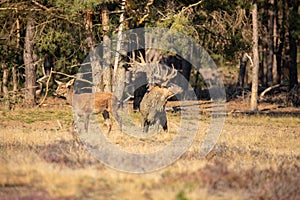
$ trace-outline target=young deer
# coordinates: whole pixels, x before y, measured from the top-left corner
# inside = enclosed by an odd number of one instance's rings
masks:
[[[75,120],[80,119],[78,118],[84,116],[84,127],[87,132],[88,130],[89,120],[90,114],[97,114],[101,113],[105,119],[105,123],[108,127],[108,133],[110,133],[112,126],[111,120],[109,114],[112,113],[112,108],[113,94],[108,92],[83,93],[81,94],[73,94],[74,88],[73,90],[74,79],[73,79],[66,83],[55,80],[58,86],[54,94],[59,97],[64,97],[67,101],[73,108],[75,114],[76,112]]]

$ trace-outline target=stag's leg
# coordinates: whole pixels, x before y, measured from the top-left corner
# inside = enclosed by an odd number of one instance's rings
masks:
[[[168,128],[167,121],[166,121],[163,127],[163,130],[166,132],[168,132]]]
[[[146,119],[142,119],[142,122],[143,132],[148,132],[150,124],[150,122]]]
[[[112,128],[112,123],[110,118],[109,113],[107,110],[104,110],[102,114],[105,121],[105,124],[108,128],[108,130],[107,134],[109,134]]]
[[[162,111],[162,114],[161,112],[159,118],[160,124],[165,132],[168,132],[167,118],[166,113],[165,111]]]
[[[153,123],[152,124],[154,125],[152,125],[154,129],[156,132],[156,133],[159,132],[161,123],[159,119],[155,119]]]

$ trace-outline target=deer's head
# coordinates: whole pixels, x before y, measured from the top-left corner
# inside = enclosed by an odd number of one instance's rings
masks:
[[[58,85],[58,86],[55,92],[54,93],[55,96],[59,97],[66,98],[69,103],[71,103],[71,99],[73,91],[73,89],[74,79],[71,79],[71,80],[67,82],[63,82],[56,80],[55,81]]]

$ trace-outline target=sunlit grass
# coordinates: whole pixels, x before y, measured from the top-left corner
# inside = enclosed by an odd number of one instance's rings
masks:
[[[0,196],[15,195],[14,197],[34,197],[34,194],[47,198],[94,199],[130,199],[134,197],[140,199],[247,199],[257,194],[268,195],[271,200],[276,190],[285,191],[298,195],[293,188],[288,189],[289,184],[296,185],[299,176],[300,154],[300,118],[284,117],[277,118],[269,117],[227,117],[222,133],[214,150],[204,159],[199,159],[201,143],[207,132],[210,124],[210,117],[204,116],[199,117],[200,126],[194,142],[188,151],[172,165],[152,173],[139,175],[119,172],[106,167],[94,158],[80,146],[76,144],[70,131],[70,126],[73,119],[71,109],[65,110],[59,109],[44,108],[40,109],[24,109],[13,111],[0,111]],[[168,113],[169,127],[169,133],[162,132],[149,139],[136,139],[118,131],[114,122],[112,133],[108,136],[112,143],[129,152],[138,153],[149,153],[160,149],[170,142],[177,134],[176,129],[180,124],[180,115],[176,113]],[[131,113],[129,117],[139,122],[139,113]],[[103,117],[99,114],[99,123],[103,123]]]

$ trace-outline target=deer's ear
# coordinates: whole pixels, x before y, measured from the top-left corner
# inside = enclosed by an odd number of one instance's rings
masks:
[[[73,85],[74,84],[74,80],[76,79],[72,79],[68,82],[67,82],[66,86],[69,87]]]
[[[59,85],[63,83],[62,82],[57,80],[54,81]]]

